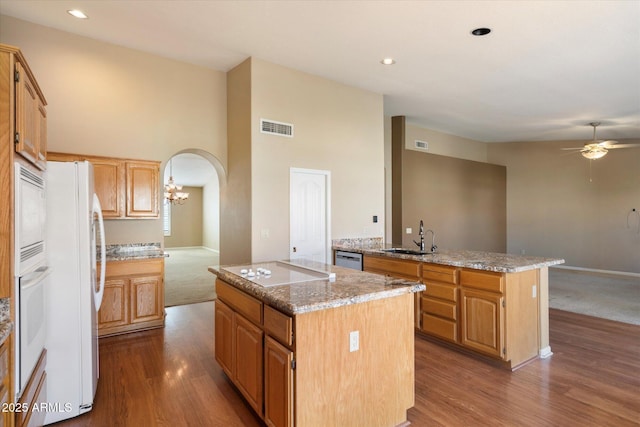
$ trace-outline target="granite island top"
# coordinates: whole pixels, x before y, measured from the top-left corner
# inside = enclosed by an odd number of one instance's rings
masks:
[[[14,324],[10,317],[10,298],[0,298],[0,345],[3,344],[13,330]]]
[[[160,243],[134,243],[132,244],[118,244],[106,245],[106,261],[118,261],[135,260],[157,258],[168,257],[168,254],[163,251]]]
[[[335,279],[311,279],[303,282],[266,286],[258,284],[246,277],[230,271],[237,271],[239,267],[256,270],[273,264],[273,262],[249,264],[240,266],[211,266],[207,269],[222,280],[288,315],[293,315],[392,297],[404,294],[425,291],[425,285],[419,283],[335,266],[307,260],[290,260],[285,262],[295,267],[309,268],[316,272],[335,273]]]
[[[385,252],[384,250],[399,247],[382,243],[381,239],[342,239],[333,241],[332,249],[359,253],[367,255],[383,256],[451,266],[505,273],[515,273],[565,263],[564,259],[538,257],[489,252],[465,250],[437,250],[434,254],[415,255]]]

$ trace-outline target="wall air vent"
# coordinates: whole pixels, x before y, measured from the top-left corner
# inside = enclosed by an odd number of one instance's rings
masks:
[[[265,133],[275,135],[289,137],[293,137],[293,133],[294,127],[292,124],[284,123],[266,119],[261,119],[260,122],[261,133]]]
[[[415,148],[422,150],[428,150],[428,142],[425,141],[415,140]]]

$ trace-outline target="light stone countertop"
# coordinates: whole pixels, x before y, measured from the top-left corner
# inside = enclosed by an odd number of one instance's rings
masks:
[[[0,301],[0,345],[2,345],[13,330],[14,324],[10,318],[10,298],[2,298]]]
[[[226,270],[224,266],[211,266],[207,269],[224,281],[288,315],[293,315],[392,297],[425,290],[425,285],[401,279],[395,279],[375,274],[304,260],[286,261],[295,265],[329,273],[335,273],[336,277],[335,281],[323,280],[313,280],[301,283],[286,284],[266,287],[261,286],[241,276]],[[256,270],[267,263],[256,263],[242,266]]]
[[[418,255],[400,254],[386,252],[382,249],[389,249],[396,246],[369,239],[342,239],[333,242],[332,249],[371,255],[403,259],[481,270],[506,273],[514,273],[565,263],[564,259],[524,256],[500,253],[464,250],[438,250],[433,254]]]
[[[168,254],[163,251],[160,243],[135,243],[131,244],[122,244],[106,245],[106,261],[118,261],[135,260],[157,258],[168,257]]]

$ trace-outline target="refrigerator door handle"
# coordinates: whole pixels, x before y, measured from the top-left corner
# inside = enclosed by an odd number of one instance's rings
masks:
[[[97,214],[100,234],[101,252],[101,261],[99,288],[94,293],[94,297],[97,312],[100,308],[104,292],[105,277],[106,269],[106,250],[104,229],[104,225],[100,202],[96,194],[93,194],[93,214]]]

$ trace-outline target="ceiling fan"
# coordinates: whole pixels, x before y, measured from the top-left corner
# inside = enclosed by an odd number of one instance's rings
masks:
[[[600,124],[600,122],[592,122],[588,124],[593,127],[593,140],[586,143],[583,147],[577,148],[563,148],[563,150],[578,150],[582,155],[584,157],[590,160],[600,159],[606,155],[610,149],[640,147],[640,144],[618,144],[618,141],[612,140],[596,140],[596,129]]]

